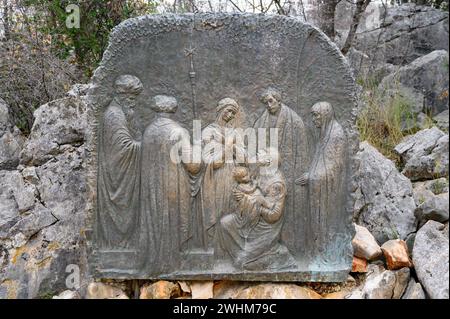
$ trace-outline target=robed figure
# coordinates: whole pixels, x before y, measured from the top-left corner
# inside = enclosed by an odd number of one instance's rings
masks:
[[[304,227],[306,220],[307,198],[307,193],[303,187],[296,187],[295,183],[296,179],[300,178],[308,168],[309,160],[309,148],[307,131],[303,122],[299,115],[286,105],[282,103],[281,94],[276,89],[270,88],[261,95],[261,101],[266,104],[267,108],[260,118],[254,123],[254,128],[265,128],[267,133],[266,144],[270,143],[270,147],[278,147],[281,161],[281,166],[280,168],[286,179],[285,222],[282,234],[282,238],[292,252],[297,255],[303,253],[304,246]],[[269,140],[271,136],[270,129],[277,129],[278,135],[278,145],[274,145],[273,141]],[[259,139],[257,143],[262,143]]]
[[[201,231],[198,237],[201,241],[196,245],[220,255],[217,247],[216,230],[216,225],[222,216],[230,211],[230,203],[233,201],[232,196],[232,187],[234,183],[232,173],[235,166],[236,151],[237,147],[235,143],[236,139],[235,135],[227,135],[227,133],[236,134],[231,128],[236,128],[239,116],[241,110],[239,105],[234,99],[228,98],[224,98],[218,102],[216,109],[216,120],[203,129],[202,134],[202,150],[203,168],[200,187],[202,203],[202,218],[201,223],[197,223],[197,229]]]
[[[327,102],[321,102],[316,104],[312,107],[311,112],[314,124],[319,129],[319,138],[317,146],[309,171],[296,182],[308,189],[310,194],[308,224],[309,232],[308,236],[313,241],[313,245],[310,249],[311,254],[324,260],[328,254],[333,259],[332,255],[337,253],[333,245],[338,245],[335,242],[340,230],[344,229],[347,220],[341,216],[346,216],[345,212],[347,197],[347,139],[344,131],[341,125],[336,121],[333,108],[331,104]]]
[[[141,196],[141,214],[146,218],[147,232],[149,236],[146,252],[147,256],[146,268],[156,274],[168,274],[180,268],[184,252],[181,245],[189,235],[190,202],[191,196],[189,182],[188,171],[191,167],[185,156],[191,157],[189,146],[189,133],[171,118],[179,107],[175,98],[166,96],[155,96],[152,103],[153,109],[156,113],[156,118],[145,130],[142,143]]]
[[[97,229],[96,234],[100,250],[105,252],[106,262],[113,264],[115,257],[114,252],[125,254],[130,251],[129,258],[134,258],[129,263],[130,268],[137,267],[136,262],[140,231],[139,195],[140,191],[140,175],[141,169],[140,165],[141,145],[139,131],[134,123],[134,114],[135,100],[143,89],[141,82],[136,76],[124,75],[117,78],[115,85],[115,96],[104,112],[99,124],[98,141],[98,174]]]

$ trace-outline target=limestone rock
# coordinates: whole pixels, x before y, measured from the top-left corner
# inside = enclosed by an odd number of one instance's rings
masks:
[[[0,98],[0,170],[7,170],[14,169],[18,166],[19,162],[19,155],[25,141],[24,137],[21,133],[18,128],[13,125],[10,120],[8,108],[5,102]]]
[[[409,268],[405,267],[395,271],[396,279],[396,284],[394,290],[392,299],[401,299],[401,298],[408,286],[411,276],[411,272]]]
[[[52,299],[82,299],[77,291],[67,290],[63,292],[56,296],[53,296]]]
[[[403,268],[397,271],[385,270],[384,268],[377,265],[370,265],[368,274],[362,288],[360,288],[365,299],[400,299],[408,284],[410,277],[410,272],[409,268]]]
[[[305,287],[301,287],[294,284],[269,283],[257,284],[243,284],[232,284],[223,288],[215,294],[215,298],[220,299],[321,299],[322,297],[312,289]]]
[[[209,299],[213,298],[214,294],[213,292],[214,282],[210,281],[197,281],[199,282],[194,282],[190,283],[190,287],[192,295],[192,299]]]
[[[430,298],[435,299],[449,299],[449,237],[448,222],[446,225],[433,221],[428,221],[417,233],[413,251],[413,261],[418,278]]]
[[[409,64],[402,67],[395,73],[390,75],[383,79],[381,86],[393,88],[399,83],[403,86],[408,87],[423,95],[425,99],[421,101],[424,107],[423,111],[430,114],[436,115],[448,108],[449,99],[448,101],[449,92],[448,67],[447,67],[449,59],[448,52],[444,50],[438,50],[421,57],[415,60]]]
[[[360,150],[357,156],[359,163],[359,167],[356,178],[359,186],[356,192],[355,219],[359,225],[366,227],[373,235],[378,243],[382,244],[388,240],[399,238],[404,239],[411,233],[415,232],[417,223],[414,213],[416,207],[413,196],[413,191],[411,181],[403,175],[399,173],[393,162],[387,159],[372,146],[366,142],[360,144]]]
[[[84,142],[87,125],[86,116],[86,106],[83,100],[77,97],[70,97],[51,102],[40,107],[34,113],[35,121],[30,135],[25,144],[20,156],[20,163],[29,166],[39,166],[52,159],[57,155],[63,153],[65,145],[79,146]]]
[[[365,227],[361,226],[355,224],[356,233],[352,241],[354,252],[354,256],[368,260],[374,260],[381,256],[382,252],[380,247],[371,233]]]
[[[423,130],[413,135],[408,136],[403,139],[402,142],[395,147],[395,151],[400,155],[404,164],[403,174],[404,174],[412,180],[414,181],[426,179],[434,179],[447,176],[448,174],[449,159],[448,152],[448,134],[446,134],[434,126],[433,128]]]
[[[448,134],[449,130],[449,111],[448,109],[434,116],[433,119],[436,124],[437,127],[443,131],[447,132]]]
[[[434,196],[417,207],[416,214],[417,218],[421,221],[433,220],[439,222],[443,223],[449,221],[449,192],[437,195]]]
[[[368,263],[366,259],[358,258],[359,257],[355,257],[353,258],[352,271],[350,272],[357,273],[366,273],[367,271],[367,269]]]
[[[109,285],[102,283],[94,282],[89,284],[87,288],[86,299],[129,299],[124,292],[119,288]]]
[[[386,259],[387,266],[389,270],[395,270],[400,269],[406,267],[413,267],[409,257],[408,248],[405,241],[396,239],[398,240],[391,240],[383,244],[381,247],[382,250]]]
[[[354,48],[365,52],[372,58],[375,65],[379,63],[389,63],[397,65],[405,65],[424,55],[432,52],[436,50],[448,50],[449,46],[448,13],[428,6],[421,6],[409,3],[384,10],[382,5],[378,4],[373,13],[367,13],[368,18],[377,21],[374,23],[365,23],[365,20],[361,21],[353,46]]]
[[[449,192],[448,182],[446,178],[441,178],[433,180],[413,183],[413,188],[414,198],[417,206],[419,206],[425,202],[433,198],[434,196]]]
[[[73,270],[80,274],[80,281],[73,284],[85,288],[90,280],[87,270],[87,252],[85,244],[86,192],[85,149],[81,139],[76,138],[64,140],[74,144],[61,144],[48,161],[34,159],[42,155],[46,144],[52,144],[51,136],[67,135],[65,130],[74,127],[86,127],[85,118],[75,116],[76,111],[72,109],[73,105],[84,106],[81,97],[73,98],[56,101],[58,107],[50,108],[54,103],[50,103],[43,107],[46,111],[36,111],[39,115],[36,119],[27,145],[22,152],[22,157],[33,158],[31,161],[18,166],[17,170],[0,172],[0,298],[42,298],[54,295],[67,289],[66,279]],[[73,123],[60,123],[69,112],[73,112],[70,119]],[[31,163],[40,163],[37,167]],[[86,110],[79,110],[81,115]]]
[[[172,297],[176,297],[180,296],[180,289],[179,284],[166,281],[159,281],[154,283],[141,287],[140,294],[140,299],[169,299]]]
[[[426,299],[425,293],[420,283],[416,283],[414,279],[411,279],[405,292],[402,297],[402,299]]]

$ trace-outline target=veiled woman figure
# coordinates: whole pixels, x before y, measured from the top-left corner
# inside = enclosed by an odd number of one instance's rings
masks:
[[[202,182],[199,186],[201,192],[203,221],[202,226],[203,240],[203,248],[207,250],[211,250],[215,248],[215,229],[216,223],[224,213],[229,211],[232,194],[233,179],[232,172],[235,165],[234,157],[235,153],[234,138],[231,136],[226,136],[227,129],[236,128],[238,116],[241,109],[239,105],[234,99],[228,98],[224,98],[218,102],[216,110],[217,113],[216,120],[205,128],[202,132],[203,154],[202,153],[204,168]]]
[[[329,246],[333,244],[330,239],[335,235],[338,229],[342,229],[341,225],[346,221],[343,217],[346,204],[346,195],[347,191],[346,187],[347,139],[344,131],[341,125],[336,121],[333,108],[331,104],[327,102],[321,102],[314,105],[311,110],[311,113],[314,125],[319,129],[319,139],[313,160],[308,173],[304,174],[296,183],[308,187],[310,196],[309,224],[309,228],[311,232],[308,237],[314,240],[314,249],[309,251],[319,251],[322,256]]]
[[[219,240],[223,250],[228,253],[237,269],[252,270],[279,270],[288,269],[295,266],[295,261],[288,249],[281,242],[281,232],[283,225],[286,194],[286,184],[284,176],[278,168],[278,151],[272,148],[268,153],[260,154],[258,161],[260,166],[257,181],[258,189],[254,189],[249,185],[245,187],[237,187],[233,192],[237,205],[236,211],[221,218],[219,234]],[[242,177],[238,177],[242,181],[246,181]]]

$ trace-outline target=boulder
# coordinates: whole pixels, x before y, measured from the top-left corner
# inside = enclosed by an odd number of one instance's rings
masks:
[[[444,225],[438,222],[432,221],[428,221],[417,233],[412,255],[413,261],[418,279],[424,288],[428,296],[433,299],[449,299],[449,234],[448,223]]]
[[[446,178],[440,178],[438,179],[425,181],[421,182],[417,182],[413,183],[413,192],[415,201],[417,206],[419,206],[429,200],[433,198],[437,195],[443,194],[449,192],[449,187],[448,182]]]
[[[407,287],[410,279],[410,272],[409,268],[403,268],[397,271],[385,270],[383,266],[370,263],[367,275],[362,283],[348,295],[344,298],[349,299],[400,299]]]
[[[402,173],[413,181],[428,179],[435,179],[440,177],[444,177],[448,175],[449,159],[449,139],[448,135],[435,127],[417,132],[416,134],[405,137],[394,149],[400,156],[404,165]]]
[[[449,111],[448,109],[438,114],[433,117],[433,121],[435,122],[437,127],[443,131],[448,133],[449,131]]]
[[[406,267],[408,268],[412,266],[409,256],[408,248],[406,242],[402,240],[391,240],[383,244],[381,247],[385,257],[388,269],[391,270],[397,270]]]
[[[362,142],[357,157],[360,166],[355,177],[358,183],[358,188],[355,193],[356,201],[354,211],[355,215],[355,219],[359,225],[366,227],[373,235],[378,243],[382,244],[391,239],[405,239],[410,234],[416,231],[417,222],[414,213],[416,207],[413,196],[413,188],[410,180],[398,171],[394,163],[383,155],[367,142]]]
[[[19,163],[19,156],[23,146],[25,139],[19,129],[12,124],[9,115],[9,111],[7,106],[5,102],[0,98],[0,170],[11,170],[16,169]]]
[[[422,95],[424,99],[420,100],[413,98],[413,103],[417,103],[423,107],[420,111],[430,114],[436,115],[448,109],[449,105],[449,89],[448,70],[449,56],[447,51],[443,50],[438,50],[421,57],[407,65],[400,68],[394,73],[389,75],[382,80],[380,87],[384,89],[395,89],[399,86],[408,88],[413,91],[409,95]]]
[[[368,263],[366,259],[358,258],[359,257],[354,257],[353,260],[351,273],[367,273],[367,271]]]
[[[82,299],[77,291],[67,290],[63,292],[56,296],[53,296],[52,299]]]
[[[124,291],[117,287],[116,287],[106,284],[98,282],[94,282],[89,284],[85,298],[86,299],[129,299],[129,298],[125,293]]]
[[[411,279],[405,292],[402,297],[402,299],[426,299],[425,293],[420,283],[416,283],[414,279]]]
[[[383,63],[389,63],[397,65],[404,65],[410,63],[420,57],[437,50],[448,50],[449,46],[448,12],[432,8],[428,6],[421,6],[410,3],[394,7],[390,7],[385,10],[382,5],[378,4],[373,7],[373,12],[366,13],[368,19],[372,19],[372,23],[366,23],[365,17],[360,24],[353,45],[355,49],[365,52],[372,58],[374,66]]]
[[[197,282],[191,282],[190,285],[191,295],[192,293],[192,299],[209,299],[213,298],[214,295],[213,290],[214,286],[214,282],[210,281],[199,281]]]
[[[449,192],[436,195],[432,196],[430,199],[426,200],[416,208],[416,216],[421,223],[422,224],[429,220],[432,220],[443,223],[449,221]]]
[[[382,253],[381,249],[376,240],[370,232],[364,226],[355,225],[356,232],[354,237],[352,241],[352,245],[354,250],[354,255],[357,257],[362,258],[366,260],[374,260],[383,254]]]
[[[176,283],[165,281],[159,281],[154,283],[145,285],[141,287],[140,292],[140,299],[169,299],[172,297],[178,297],[181,295],[180,286]]]
[[[20,155],[20,163],[29,166],[39,166],[55,158],[55,156],[64,152],[66,146],[81,146],[84,142],[87,125],[86,114],[86,106],[83,99],[79,97],[69,97],[53,101],[38,108],[34,113],[35,120],[30,135],[27,140]]]
[[[215,299],[221,296],[227,296],[227,299],[320,299],[323,297],[311,289],[306,287],[302,287],[294,284],[268,283],[261,284],[233,285],[228,287],[228,291],[222,290],[221,295],[216,295]]]

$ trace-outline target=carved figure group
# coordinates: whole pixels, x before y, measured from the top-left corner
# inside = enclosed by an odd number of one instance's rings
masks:
[[[262,95],[261,100],[267,108],[253,125],[254,129],[276,130],[278,135],[268,134],[255,159],[256,167],[246,152],[246,145],[236,143],[240,136],[227,136],[228,129],[239,127],[238,119],[242,109],[238,102],[230,97],[219,101],[216,108],[216,120],[202,130],[201,162],[192,161],[193,149],[188,131],[173,119],[179,105],[174,97],[157,95],[148,102],[156,116],[141,136],[136,126],[133,112],[136,99],[144,89],[141,81],[136,76],[122,75],[115,82],[115,96],[105,110],[99,125],[98,162],[97,236],[101,249],[108,252],[121,251],[135,252],[133,259],[129,261],[131,269],[159,274],[168,274],[176,271],[186,263],[212,264],[216,261],[227,261],[238,271],[282,270],[296,268],[296,257],[304,253],[302,244],[306,240],[314,241],[318,251],[323,250],[333,225],[339,217],[335,209],[344,205],[344,197],[346,166],[346,137],[343,129],[336,120],[331,104],[324,102],[314,105],[311,110],[312,119],[319,132],[319,139],[313,155],[309,134],[301,117],[292,109],[283,103],[280,92],[269,87]],[[279,148],[266,147],[267,142]],[[173,161],[174,156],[179,156],[181,161]],[[232,154],[231,160],[227,160],[226,154]],[[237,157],[244,158],[244,162],[237,161]]]

